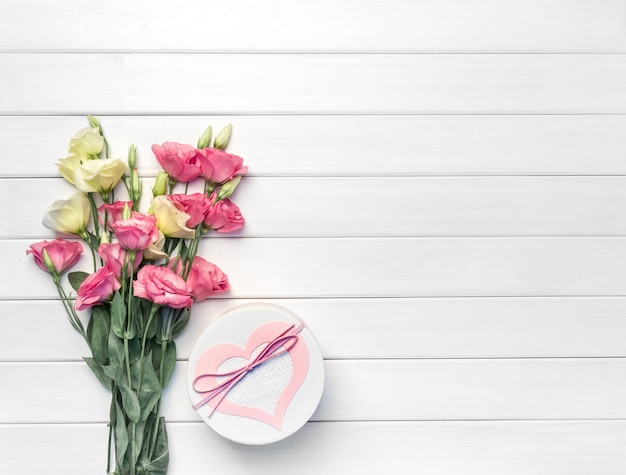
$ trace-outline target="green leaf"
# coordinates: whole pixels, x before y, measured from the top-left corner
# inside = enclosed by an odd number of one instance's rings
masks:
[[[130,329],[124,333],[124,337],[129,340],[131,340],[136,337],[135,326],[133,325],[131,325]]]
[[[146,339],[151,339],[156,336],[158,327],[162,324],[162,316],[161,311],[159,308],[155,313],[147,329],[146,334]],[[152,310],[150,305],[147,315],[149,319],[149,312]]]
[[[123,407],[126,415],[131,422],[137,422],[139,419],[141,411],[138,400],[137,396],[131,388],[126,384],[117,382],[118,384],[122,398]]]
[[[132,316],[133,327],[137,335],[143,336],[144,331],[145,321],[143,309],[145,300],[143,299],[136,298],[133,303]]]
[[[133,463],[136,464],[141,452],[141,449],[145,439],[145,435],[146,421],[138,421],[135,425],[135,431],[134,444],[135,450]]]
[[[133,316],[132,316],[137,335],[139,335],[143,338],[145,327],[148,321],[150,314],[151,309],[153,304],[149,301],[145,299],[140,298],[136,298],[133,305]],[[152,337],[149,334],[147,337],[148,338]]]
[[[112,380],[118,385],[125,382],[126,378],[125,372],[121,366],[116,366],[108,365],[106,366],[102,366],[102,369],[106,376]]]
[[[139,359],[141,355],[141,344],[138,338],[134,338],[129,340],[128,344],[129,348],[129,362],[131,366],[136,363]]]
[[[166,471],[169,461],[168,440],[164,417],[160,417],[159,420],[158,431],[154,456],[152,463],[153,469]]]
[[[123,467],[125,454],[128,446],[129,440],[127,429],[126,427],[124,414],[118,401],[116,401],[116,420],[114,434],[115,436],[116,460],[118,468]]]
[[[143,375],[141,387],[138,396],[141,408],[140,420],[146,420],[160,399],[162,393],[162,389],[155,370],[152,364],[152,356],[147,354],[142,361],[141,366]]]
[[[164,355],[161,354],[160,347],[157,353],[158,356],[157,359],[158,362],[154,362],[154,366],[160,368],[160,359],[163,358],[163,378],[161,382],[162,389],[166,387],[174,369],[176,361],[176,348],[174,342],[170,342],[167,346],[166,350]]]
[[[70,272],[68,275],[68,280],[70,284],[75,291],[77,291],[80,286],[89,275],[88,273],[80,271],[76,271],[74,272]]]
[[[108,364],[109,356],[108,342],[110,330],[109,314],[106,309],[100,306],[92,307],[92,314],[88,328],[88,337],[94,360],[100,365],[104,365]]]
[[[142,460],[139,473],[154,475],[165,475],[167,472],[169,461],[168,441],[164,418],[160,417],[158,423],[156,444],[153,449],[153,453],[149,460]]]
[[[90,248],[96,251],[100,245],[100,238],[93,233],[92,232],[88,232],[88,238],[86,241]]]
[[[190,319],[191,312],[188,308],[187,310],[183,311],[172,327],[172,339],[177,338],[182,332],[187,325]]]
[[[110,389],[111,387],[111,378],[106,375],[101,365],[96,362],[94,358],[88,357],[83,357],[84,360],[88,366],[92,371],[100,382],[105,388]]]
[[[117,418],[116,405],[117,393],[117,389],[115,385],[112,385],[112,394],[110,406],[109,411],[109,419],[110,417],[109,426],[112,428],[114,428],[116,424]]]
[[[124,368],[124,345],[122,339],[117,336],[111,327],[108,338],[108,345],[109,359],[110,365],[117,367]]]
[[[151,456],[152,450],[152,446],[153,434],[158,428],[158,417],[153,411],[149,416],[146,422],[144,440],[143,446],[141,450],[139,467],[140,466],[148,464]]]
[[[126,330],[126,308],[124,299],[118,290],[114,296],[111,305],[111,327],[116,335],[121,338],[123,338]]]

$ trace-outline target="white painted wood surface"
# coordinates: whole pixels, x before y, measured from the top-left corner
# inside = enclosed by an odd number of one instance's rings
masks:
[[[139,0],[131,3],[120,0],[111,0],[105,5],[91,6],[79,0],[65,0],[62,7],[44,0],[3,0],[0,15],[10,17],[0,34],[0,48],[9,51],[99,51],[196,51],[237,52],[247,51],[362,52],[565,52],[624,52],[626,45],[623,29],[624,4],[618,0],[596,0],[592,3],[584,0],[476,0],[469,3],[463,0],[395,0],[391,2],[379,2],[375,0],[323,0],[311,2],[234,0],[227,2],[207,2],[185,1],[174,4],[164,0]]]
[[[113,156],[122,157],[127,153],[127,144],[134,143],[138,146],[138,163],[143,174],[156,175],[156,163],[150,153],[152,143],[165,137],[176,137],[180,142],[191,143],[197,140],[197,130],[203,130],[208,121],[218,129],[230,122],[236,123],[231,140],[231,149],[255,161],[247,176],[378,176],[565,175],[626,175],[626,137],[622,132],[626,127],[626,115],[322,115],[279,116],[106,116],[106,131],[120,141],[111,144]],[[54,158],[64,156],[67,144],[67,131],[76,128],[77,118],[61,116],[0,116],[0,129],[4,133],[0,145],[0,155],[6,157],[0,170],[1,177],[58,176]],[[56,151],[50,155],[31,151],[49,149]]]
[[[23,254],[30,243],[53,235],[39,224],[48,204],[72,191],[58,176],[53,162],[65,154],[67,141],[88,114],[99,114],[115,155],[124,156],[128,143],[138,144],[140,170],[150,178],[158,170],[149,145],[167,140],[194,143],[206,125],[235,124],[230,150],[244,157],[251,170],[235,197],[247,218],[247,227],[237,236],[206,239],[201,253],[227,271],[233,285],[230,294],[199,305],[179,345],[179,364],[164,401],[172,449],[171,474],[204,473],[426,473],[436,475],[620,475],[626,472],[626,120],[626,2],[619,0],[448,0],[216,2],[113,1],[101,3],[0,0],[0,258],[4,271],[0,276],[0,474],[63,473],[81,475],[105,472],[107,395],[80,360],[87,350],[68,324],[48,278]],[[211,432],[189,407],[183,382],[187,358],[198,334],[224,311],[237,304],[259,300],[280,303],[304,317],[318,339],[328,373],[325,396],[312,421],[293,437],[269,447],[246,447],[227,442]]]
[[[619,54],[326,54],[168,54],[158,53],[142,54],[32,53],[25,56],[0,52],[0,61],[5,68],[0,80],[0,114],[34,114],[83,113],[87,108],[99,115],[123,112],[130,114],[234,114],[300,114],[313,113],[368,114],[497,113],[553,114],[626,113],[626,58]]]

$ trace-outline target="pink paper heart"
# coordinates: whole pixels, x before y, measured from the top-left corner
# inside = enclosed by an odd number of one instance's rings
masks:
[[[250,418],[267,423],[277,429],[281,429],[285,414],[293,398],[305,379],[309,368],[309,353],[305,342],[299,339],[286,353],[266,361],[249,372],[231,389],[232,395],[227,395],[219,404],[216,410],[225,414]],[[255,329],[248,339],[245,348],[229,343],[220,344],[207,349],[198,359],[194,368],[195,375],[217,374],[237,368],[245,367],[270,341],[293,325],[283,321],[273,321],[262,325]],[[246,387],[257,387],[263,384],[275,391],[265,391],[257,396],[257,405],[252,401],[246,401]],[[203,387],[214,387],[220,384],[222,378],[211,376],[202,382]],[[213,407],[214,402],[207,402]],[[280,394],[276,398],[276,391]]]

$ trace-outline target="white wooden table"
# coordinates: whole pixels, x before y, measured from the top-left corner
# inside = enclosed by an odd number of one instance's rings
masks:
[[[229,274],[233,289],[224,297],[199,304],[179,345],[179,362],[162,407],[169,424],[172,475],[211,473],[229,474],[420,473],[431,475],[617,475],[626,473],[626,2],[622,0],[523,0],[253,1],[84,1],[0,0],[0,261],[3,265],[0,287],[0,474],[104,474],[109,394],[99,386],[80,359],[88,351],[68,324],[47,277],[24,253],[30,243],[53,236],[39,221],[51,202],[72,192],[53,165],[88,113],[99,116],[116,155],[124,158],[128,143],[138,144],[140,171],[150,178],[158,169],[149,145],[167,140],[192,143],[210,122],[217,129],[232,121],[235,129],[229,150],[244,157],[250,170],[235,198],[248,220],[244,231],[233,237],[207,238],[200,253]],[[315,333],[326,361],[326,391],[313,420],[291,438],[267,447],[244,447],[215,436],[190,407],[184,382],[186,361],[197,336],[224,311],[248,300],[276,302],[299,314]]]

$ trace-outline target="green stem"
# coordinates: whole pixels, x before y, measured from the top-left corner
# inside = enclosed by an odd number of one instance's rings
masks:
[[[107,140],[103,133],[101,126],[100,128],[100,134],[102,135],[104,142],[105,158],[109,159],[109,145]]]
[[[182,277],[186,280],[190,272],[193,262],[193,260],[197,254],[202,233],[203,224],[199,223],[195,230],[195,237],[191,241],[189,245],[186,257],[185,265],[183,269]]]
[[[110,416],[109,425],[109,429],[107,449],[107,466],[106,470],[107,474],[110,473],[111,461],[111,452],[113,432],[113,426],[112,421]],[[115,408],[115,385],[112,381],[111,386],[111,391],[112,395],[111,400],[110,415]]]
[[[205,195],[208,197],[212,194],[215,189],[216,186],[208,181],[205,181],[204,190]]]
[[[147,338],[147,333],[154,317],[160,306],[155,304],[152,304],[148,320],[145,326],[143,335],[142,340],[140,359],[141,364],[143,365],[143,361],[145,352],[145,346]],[[143,371],[143,367],[142,365],[142,370],[139,375],[139,381],[137,391],[138,395],[140,393],[142,381]]]
[[[94,272],[97,270],[97,266],[96,255],[95,251],[92,246],[91,243],[89,235],[86,231],[81,231],[80,236],[82,240],[86,242],[90,250],[92,257],[93,266]]]
[[[91,208],[91,212],[94,225],[94,231],[96,236],[98,237],[100,236],[99,227],[99,223],[97,207],[95,201],[93,197],[93,193],[87,193],[87,196],[89,200]]]
[[[131,451],[130,475],[135,475],[135,465],[134,460],[136,460],[136,449],[135,445],[136,435],[136,425],[134,422],[130,422],[130,431],[131,433],[129,443]],[[125,334],[124,340],[124,344],[125,360],[129,390],[133,391],[132,390],[132,382],[130,369],[128,337]]]
[[[69,298],[60,284],[60,277],[57,275],[53,275],[53,281],[56,287],[61,300],[67,315],[68,319],[73,327],[85,340],[89,346],[90,346],[82,323],[73,307],[70,303],[70,298]]]
[[[154,451],[156,443],[156,439],[158,434],[159,416],[161,401],[160,397],[155,407],[155,429],[153,430],[151,444],[150,458],[152,458]],[[161,348],[161,353],[159,373],[159,380],[163,388],[164,368],[164,364],[165,356],[167,349],[168,340],[162,335]],[[168,322],[170,320],[168,312]]]
[[[133,290],[132,282],[129,282],[128,289],[127,314],[127,322],[126,331],[124,337],[124,343],[125,361],[129,390],[132,390],[132,382],[130,366],[129,337],[133,323],[132,316]],[[135,460],[138,458],[136,452],[137,448],[135,444],[136,436],[136,423],[130,421],[130,439],[129,441],[131,452],[130,474],[135,475]],[[128,257],[130,272],[131,277],[132,275],[132,270],[134,266],[135,254],[134,252],[129,252]],[[137,389],[137,394],[139,394],[139,389]],[[124,265],[124,274],[126,269]]]
[[[132,323],[132,315],[133,293],[132,276],[134,267],[134,263],[136,256],[135,252],[133,251],[128,253],[128,259],[129,275],[132,277],[128,284],[128,291],[127,314],[127,332],[130,332]],[[126,269],[126,265],[123,270],[125,274]]]
[[[129,355],[129,343],[128,345],[129,340],[126,336],[124,339],[125,362],[125,363],[127,374],[128,385],[131,390],[132,388],[132,384],[130,368]]]

